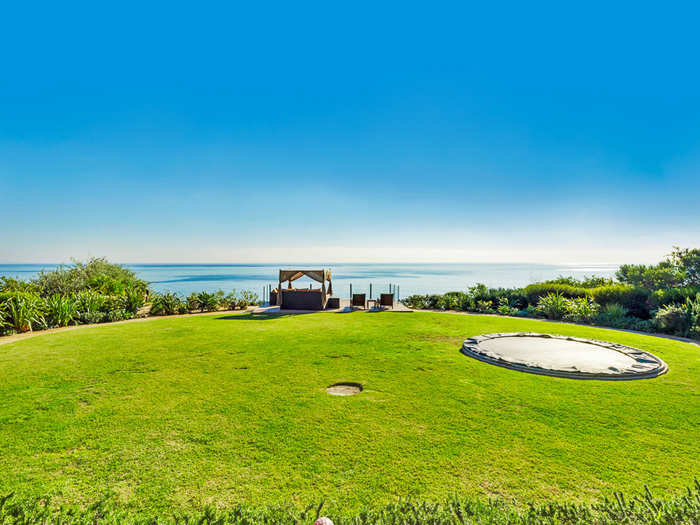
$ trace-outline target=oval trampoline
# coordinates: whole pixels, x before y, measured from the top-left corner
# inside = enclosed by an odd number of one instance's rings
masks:
[[[463,343],[462,353],[468,356],[491,364],[525,372],[574,379],[625,380],[653,378],[666,372],[668,367],[662,360],[650,353],[631,347],[614,343],[552,334],[526,333],[497,333],[482,335],[468,339]]]

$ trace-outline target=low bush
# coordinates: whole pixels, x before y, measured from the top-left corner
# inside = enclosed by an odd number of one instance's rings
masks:
[[[73,296],[56,294],[50,297],[45,300],[45,316],[46,322],[49,327],[62,327],[67,326],[77,318],[78,310],[78,303]]]
[[[216,293],[211,293],[203,291],[204,292],[194,293],[187,297],[187,306],[189,310],[199,310],[200,312],[211,311],[215,311],[219,308],[220,296]]]
[[[154,315],[172,315],[186,313],[187,311],[187,306],[183,300],[176,294],[172,293],[167,293],[163,294],[156,294],[153,298],[150,313]]]
[[[133,286],[130,286],[125,289],[123,296],[123,306],[125,310],[135,315],[138,311],[145,303],[144,290]]]
[[[537,307],[540,313],[548,319],[555,320],[561,320],[567,313],[568,309],[567,298],[562,294],[558,292],[550,292],[539,300]]]
[[[564,318],[571,321],[582,323],[592,323],[598,314],[599,309],[599,305],[593,301],[590,297],[577,297],[579,298],[565,299],[565,305],[566,311]]]
[[[501,297],[498,302],[497,313],[501,315],[516,315],[519,311],[519,309],[512,305],[509,301],[507,297]]]
[[[661,332],[682,337],[700,337],[700,294],[698,294],[694,300],[686,299],[685,304],[664,306],[657,311],[654,320],[654,327]]]
[[[538,310],[537,306],[529,305],[529,306],[514,313],[515,316],[522,317],[540,318],[543,317],[542,313]]]
[[[247,306],[256,305],[260,303],[260,302],[257,294],[249,290],[245,290],[240,293],[240,295],[237,306],[243,309],[249,307]]]
[[[76,322],[79,324],[95,324],[103,322],[107,320],[107,317],[106,313],[98,311],[85,311],[83,312],[78,312],[76,316]]]
[[[105,296],[96,292],[87,290],[89,291],[78,292],[75,297],[78,307],[78,311],[84,313],[101,312],[108,298]]]
[[[610,303],[602,306],[601,313],[607,315],[611,318],[623,318],[628,316],[628,310],[623,306],[617,303]]]
[[[109,322],[113,322],[131,319],[135,316],[130,312],[124,309],[114,309],[109,311],[105,315],[105,319]]]
[[[34,293],[28,292],[16,292],[4,292],[0,293],[0,308],[3,313],[3,317],[5,325],[15,331],[20,333],[42,328],[46,326],[43,314],[45,305],[42,299]]]

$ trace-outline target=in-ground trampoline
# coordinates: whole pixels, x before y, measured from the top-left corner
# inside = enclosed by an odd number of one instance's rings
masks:
[[[615,343],[550,334],[528,333],[497,333],[482,335],[468,339],[463,343],[462,352],[466,355],[488,363],[516,370],[538,374],[575,379],[625,380],[653,378],[666,372],[668,367],[662,360],[648,352]]]

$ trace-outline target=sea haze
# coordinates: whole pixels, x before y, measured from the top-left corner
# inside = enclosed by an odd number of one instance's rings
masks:
[[[149,282],[154,290],[161,292],[170,291],[185,295],[195,291],[238,290],[252,290],[260,295],[267,284],[276,285],[279,268],[332,268],[334,295],[348,297],[351,283],[354,292],[368,292],[369,284],[373,284],[373,292],[384,291],[390,284],[398,286],[402,297],[412,294],[443,293],[449,291],[463,290],[477,283],[483,283],[491,287],[519,287],[535,282],[562,276],[573,276],[578,278],[591,275],[613,277],[617,269],[617,265],[588,265],[584,266],[505,263],[433,264],[336,264],[301,265],[289,264],[125,264],[141,278]],[[58,265],[42,264],[0,264],[0,275],[28,279],[37,276],[41,270],[54,270]],[[300,279],[297,286],[307,286],[312,282],[307,279]]]

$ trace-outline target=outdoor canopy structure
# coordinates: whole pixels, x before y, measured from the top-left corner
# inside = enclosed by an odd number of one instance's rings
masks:
[[[330,269],[322,269],[318,270],[280,270],[277,302],[281,309],[306,309],[321,310],[325,308],[328,297],[332,295],[332,288],[331,273]],[[317,289],[293,289],[292,282],[306,275],[311,279],[321,283],[321,287]],[[288,285],[286,289],[282,288],[282,283],[286,281]],[[326,280],[329,286],[326,289]]]

